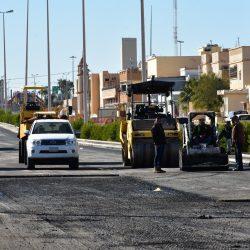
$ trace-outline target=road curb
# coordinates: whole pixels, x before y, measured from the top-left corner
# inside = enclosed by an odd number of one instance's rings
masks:
[[[98,141],[82,139],[78,139],[79,146],[93,147],[97,148],[108,149],[117,150],[121,150],[121,148],[122,148],[120,143],[116,142],[110,142]]]
[[[9,124],[1,122],[0,123],[0,127],[5,129],[16,134],[18,133],[18,131],[19,127]]]

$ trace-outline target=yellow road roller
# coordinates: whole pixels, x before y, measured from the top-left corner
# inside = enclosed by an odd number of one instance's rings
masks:
[[[127,104],[126,120],[121,121],[120,130],[120,139],[122,146],[122,150],[123,166],[130,166],[133,168],[144,168],[153,167],[154,155],[154,146],[151,131],[155,118],[160,116],[162,121],[166,137],[166,145],[161,167],[179,167],[179,134],[177,128],[176,120],[167,110],[167,97],[172,95],[172,89],[175,83],[171,82],[159,81],[153,79],[150,81],[128,85],[127,90],[127,94],[130,100]],[[144,95],[146,102],[135,102],[134,95]],[[163,97],[164,101],[162,102],[158,102],[159,96]]]

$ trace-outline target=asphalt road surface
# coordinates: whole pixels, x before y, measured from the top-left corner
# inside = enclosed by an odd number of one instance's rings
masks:
[[[176,169],[169,169],[166,175],[153,174],[151,169],[133,170],[121,167],[121,157],[119,152],[115,151],[86,148],[81,149],[81,165],[79,171],[70,171],[67,166],[38,166],[38,170],[32,171],[26,170],[25,166],[17,163],[18,158],[17,141],[14,134],[0,128],[0,249],[250,249],[250,202],[249,171],[239,172],[230,172],[209,171],[193,173],[184,173]]]

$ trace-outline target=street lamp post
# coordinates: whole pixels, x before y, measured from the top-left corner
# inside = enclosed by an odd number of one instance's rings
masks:
[[[0,14],[2,14],[3,18],[3,39],[4,55],[4,101],[5,113],[7,110],[7,105],[8,101],[7,94],[7,75],[6,71],[7,73],[6,66],[6,47],[5,30],[5,14],[13,13],[14,11],[12,10],[8,10],[10,11],[1,12],[0,10]]]
[[[25,86],[29,85],[28,84],[28,53],[29,37],[29,0],[27,0],[27,12],[26,27],[26,53],[25,68]]]
[[[50,39],[49,18],[49,0],[47,0],[47,49],[48,65],[48,111],[52,110],[51,109],[51,79],[50,58]]]
[[[34,86],[36,86],[36,77],[40,75],[37,74],[32,74],[31,77],[32,75],[33,79]]]
[[[75,61],[76,57],[74,56],[69,57],[72,59],[72,76],[73,90],[73,96],[74,94],[74,77],[75,65]]]
[[[82,82],[83,90],[83,109],[84,121],[85,123],[88,122],[88,76],[86,58],[86,37],[85,18],[85,0],[82,0],[82,14],[83,28],[83,43],[82,60],[83,58],[82,65],[83,76],[82,78],[83,84]]]
[[[145,27],[144,10],[144,0],[141,0],[141,43],[142,57],[141,61],[142,71],[142,80],[143,82],[147,81],[146,64],[146,60],[145,37]],[[146,96],[144,95],[142,95],[142,102],[146,102]]]
[[[178,40],[177,42],[179,43],[180,49],[180,56],[182,56],[182,45],[184,42],[185,41]]]

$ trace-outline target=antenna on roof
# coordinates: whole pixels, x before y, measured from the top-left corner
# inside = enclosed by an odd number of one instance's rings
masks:
[[[177,0],[173,0],[173,8],[174,6],[173,13],[174,24],[173,28],[174,44],[174,50],[175,56],[178,56],[178,17],[177,4]]]

